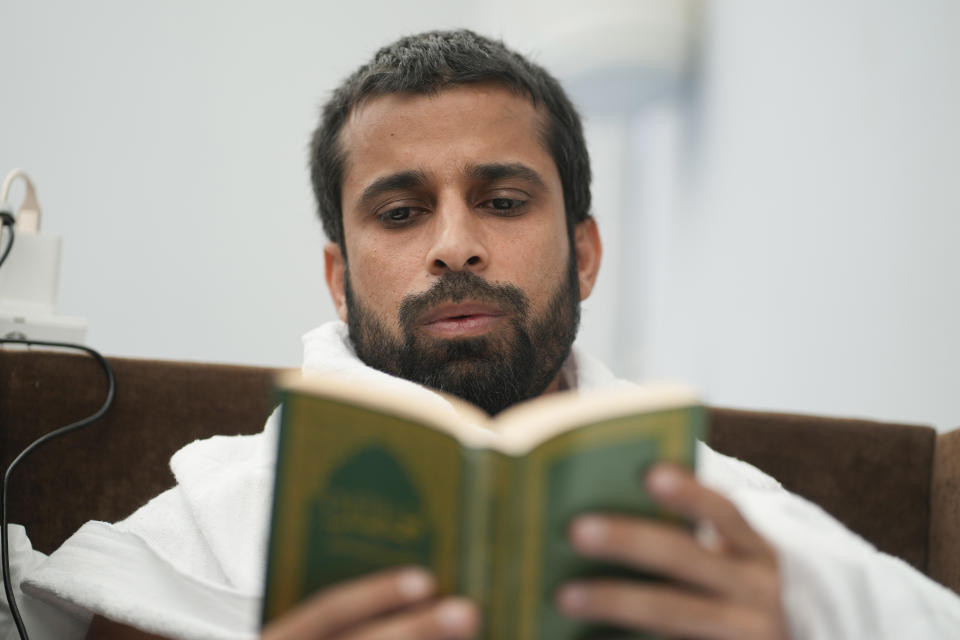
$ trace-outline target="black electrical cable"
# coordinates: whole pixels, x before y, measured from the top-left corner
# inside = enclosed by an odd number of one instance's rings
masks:
[[[41,445],[53,439],[71,432],[87,425],[102,417],[111,406],[115,393],[115,380],[112,368],[103,356],[95,350],[82,345],[68,343],[2,338],[0,344],[17,344],[71,349],[83,351],[95,358],[106,374],[108,385],[106,398],[100,409],[90,416],[52,431],[37,439],[22,451],[8,466],[2,480],[2,492],[0,494],[0,545],[2,549],[2,575],[7,601],[21,640],[30,640],[17,606],[10,577],[8,538],[7,531],[7,491],[12,471],[20,462]],[[5,257],[5,252],[0,259],[0,265]]]
[[[15,239],[14,226],[14,218],[8,211],[0,211],[0,223],[2,223],[2,227],[8,228],[10,236],[6,246],[0,258],[0,266],[2,266],[11,250]]]

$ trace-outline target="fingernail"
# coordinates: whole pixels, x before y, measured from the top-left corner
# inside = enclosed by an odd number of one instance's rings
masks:
[[[472,630],[475,620],[475,611],[473,606],[467,601],[460,599],[452,599],[442,603],[437,612],[437,619],[439,624],[443,630],[452,633],[464,633]]]
[[[657,495],[669,495],[675,491],[680,481],[679,474],[672,468],[665,466],[658,466],[649,473],[647,479],[647,484],[648,490]]]
[[[567,614],[575,614],[580,612],[585,608],[587,600],[587,593],[585,588],[577,584],[571,584],[563,587],[558,594],[558,604],[560,609]]]
[[[602,518],[595,516],[584,516],[577,519],[574,523],[571,532],[574,545],[578,548],[586,550],[590,550],[595,549],[603,543],[607,536],[607,525]]]
[[[406,598],[413,600],[423,598],[431,593],[433,586],[433,581],[430,575],[422,569],[414,568],[403,570],[398,579],[398,588],[401,594]]]

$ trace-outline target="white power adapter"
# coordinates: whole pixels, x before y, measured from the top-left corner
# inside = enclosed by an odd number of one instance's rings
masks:
[[[0,337],[75,343],[83,343],[88,323],[83,318],[60,316],[55,313],[58,290],[61,237],[40,233],[40,210],[34,185],[27,174],[18,168],[7,175],[0,190],[0,208],[5,210],[10,187],[17,178],[23,179],[26,187],[26,193],[15,218],[13,245],[0,268]]]

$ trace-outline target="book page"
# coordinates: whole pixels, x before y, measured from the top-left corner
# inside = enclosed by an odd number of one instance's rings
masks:
[[[453,396],[432,390],[427,390],[411,382],[400,385],[381,385],[366,382],[362,383],[331,375],[303,375],[298,371],[291,371],[279,376],[277,383],[278,387],[317,396],[340,399],[345,402],[373,410],[389,413],[429,426],[453,436],[466,446],[477,448],[488,448],[497,437],[492,430],[489,416],[478,407]],[[405,392],[404,387],[409,388],[410,392]]]
[[[698,404],[697,394],[688,386],[672,383],[649,385],[628,385],[617,388],[584,392],[566,391],[540,397],[508,409],[494,419],[494,428],[499,437],[490,446],[510,455],[523,455],[539,445],[569,430],[621,416],[636,415],[668,409],[693,406]]]

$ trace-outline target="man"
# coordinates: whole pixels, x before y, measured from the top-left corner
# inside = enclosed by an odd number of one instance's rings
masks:
[[[601,260],[598,228],[589,214],[589,164],[578,117],[558,84],[546,72],[499,44],[466,31],[429,33],[403,39],[381,51],[342,85],[327,104],[311,150],[312,175],[324,228],[331,241],[325,249],[326,280],[340,319],[307,335],[304,369],[340,372],[362,383],[393,384],[433,402],[444,402],[424,387],[457,394],[494,413],[525,399],[566,388],[584,388],[620,384],[602,366],[571,347],[578,323],[579,302],[590,294]],[[647,490],[665,507],[703,525],[699,539],[685,529],[628,517],[586,513],[571,525],[570,543],[577,552],[667,577],[669,581],[584,580],[560,586],[555,603],[563,614],[671,636],[709,638],[938,637],[960,629],[960,600],[898,561],[877,553],[814,507],[787,493],[761,472],[700,447],[697,479],[675,468],[657,467],[646,477]],[[268,424],[266,435],[195,442],[170,461],[180,484],[116,526],[88,523],[27,581],[35,592],[97,614],[87,637],[232,637],[254,634],[272,460]],[[433,578],[420,568],[402,567],[325,590],[262,631],[265,639],[472,638],[484,624],[473,602],[435,593]],[[735,502],[702,483],[725,490]]]

